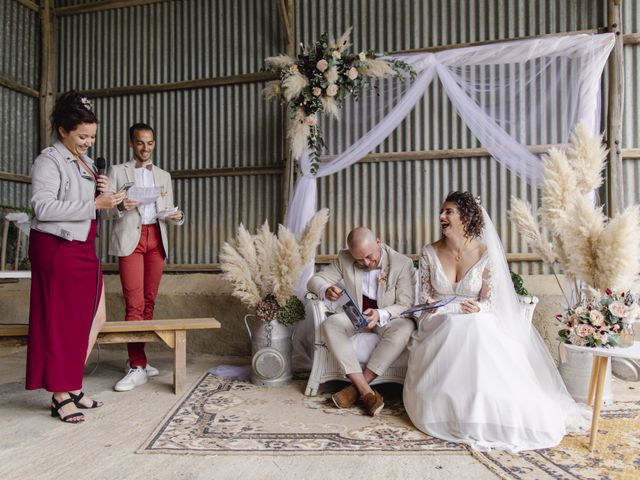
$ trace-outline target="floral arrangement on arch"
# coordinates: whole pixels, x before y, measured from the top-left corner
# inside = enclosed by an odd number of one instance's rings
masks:
[[[313,216],[298,239],[284,225],[279,225],[277,235],[271,232],[266,221],[254,236],[240,223],[235,238],[224,244],[220,256],[221,268],[225,279],[231,283],[234,288],[233,295],[256,312],[256,316],[261,320],[267,322],[276,320],[285,325],[289,325],[304,318],[305,313],[304,306],[295,294],[294,289],[307,262],[312,258],[321,239],[329,216],[329,209],[322,209]]]
[[[605,292],[627,292],[637,285],[640,266],[640,205],[630,206],[613,218],[608,218],[594,201],[594,193],[604,182],[603,173],[607,151],[603,146],[601,137],[594,136],[585,124],[577,124],[566,149],[551,148],[543,158],[544,173],[541,188],[541,205],[537,217],[533,215],[531,205],[522,200],[512,197],[509,215],[532,250],[551,266],[555,276],[558,265],[571,282],[574,299],[578,300],[574,306],[559,282],[569,306],[567,314],[557,317],[565,322],[559,333],[561,339],[570,343],[583,343],[583,339],[591,337],[585,344],[591,346],[611,346],[614,341],[604,341],[597,335],[609,334],[609,330],[601,325],[590,323],[591,315],[574,314],[578,311],[599,312],[605,317],[604,324],[612,327],[619,324],[616,318],[628,318],[617,315],[623,311],[618,307],[623,295]],[[585,336],[573,334],[578,327]],[[597,323],[600,315],[593,313]],[[616,311],[606,310],[611,305]]]
[[[601,347],[612,347],[618,345],[618,337],[627,324],[634,322],[638,314],[638,304],[634,296],[629,292],[614,293],[611,289],[606,289],[603,295],[595,295],[587,300],[580,301],[572,307],[567,309],[565,313],[557,316],[563,325],[559,333],[560,338],[566,342],[578,346]]]
[[[295,59],[285,54],[266,58],[264,70],[277,73],[279,80],[268,83],[264,90],[264,94],[267,99],[277,99],[288,105],[290,124],[288,131],[292,154],[295,158],[299,158],[305,146],[309,147],[311,154],[311,173],[317,173],[319,158],[324,147],[323,135],[317,124],[317,115],[322,112],[338,118],[339,109],[346,97],[351,96],[357,101],[360,92],[374,88],[371,79],[397,76],[403,80],[407,75],[414,79],[417,73],[410,65],[403,61],[380,57],[384,54],[369,50],[353,54],[347,53],[348,41],[351,32],[350,28],[336,40],[330,40],[326,32],[322,34],[319,40],[307,47],[300,43],[300,53]]]

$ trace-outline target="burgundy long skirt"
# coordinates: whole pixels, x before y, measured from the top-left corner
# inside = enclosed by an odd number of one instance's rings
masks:
[[[42,388],[52,392],[64,392],[81,389],[89,336],[102,290],[102,277],[101,264],[95,253],[96,221],[92,220],[87,241],[68,241],[56,236],[31,229],[29,255],[32,271],[26,379],[26,388],[30,390]]]

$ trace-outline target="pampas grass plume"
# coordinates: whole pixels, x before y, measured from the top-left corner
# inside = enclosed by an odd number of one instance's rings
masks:
[[[353,27],[351,26],[333,43],[332,47],[336,49],[340,52],[344,51],[345,49],[351,45],[348,41],[349,38],[351,34]]]
[[[277,69],[282,69],[287,67],[295,63],[295,59],[287,55],[281,54],[276,56],[268,57],[264,60],[265,64]]]
[[[260,296],[264,297],[272,292],[273,288],[273,271],[275,267],[275,253],[277,250],[277,237],[271,232],[267,221],[265,221],[254,238],[256,252],[257,262],[260,270],[258,279],[256,279],[256,283],[260,292]]]
[[[220,262],[223,273],[223,278],[230,282],[234,288],[233,295],[244,303],[254,307],[261,299],[257,286],[251,277],[249,269],[245,260],[239,252],[228,243],[224,243],[220,256]]]
[[[512,196],[511,199],[511,208],[509,212],[509,217],[515,224],[529,246],[532,248],[533,252],[541,256],[544,262],[551,264],[555,262],[557,258],[552,245],[542,237],[540,226],[532,213],[532,209],[529,203]]]
[[[280,224],[278,231],[278,244],[274,277],[274,294],[280,306],[284,306],[289,297],[295,294],[294,287],[303,266],[300,254],[300,247],[293,233]]]
[[[368,59],[362,62],[358,68],[358,71],[363,75],[371,77],[388,77],[395,76],[397,73],[396,72],[387,61],[383,60],[375,59]]]
[[[332,66],[324,73],[325,77],[329,83],[335,83],[338,79],[338,72],[337,67],[333,66]]]
[[[329,218],[329,210],[325,208],[317,212],[310,220],[306,226],[300,237],[300,246],[301,264],[303,265],[310,261],[313,256],[318,245],[322,237],[324,230]]]
[[[280,98],[282,93],[279,81],[272,81],[274,82],[269,82],[263,90],[263,94],[266,100],[270,100]]]
[[[625,290],[637,284],[640,270],[640,206],[636,205],[626,209],[623,213],[613,218],[603,230],[598,240],[596,255],[597,268],[599,273],[595,287],[601,290],[608,288],[615,290]]]
[[[321,99],[323,106],[324,112],[328,114],[333,116],[334,118],[339,119],[339,111],[338,106],[334,98],[322,96]]]
[[[567,157],[571,165],[575,170],[577,187],[582,194],[589,193],[599,188],[602,184],[604,180],[602,174],[605,165],[605,161],[608,150],[603,146],[601,136],[594,136],[585,123],[579,123],[574,130],[571,136],[569,148],[567,150]]]
[[[282,83],[283,93],[284,97],[288,102],[299,96],[302,89],[308,85],[308,79],[304,76],[298,73],[289,75]]]

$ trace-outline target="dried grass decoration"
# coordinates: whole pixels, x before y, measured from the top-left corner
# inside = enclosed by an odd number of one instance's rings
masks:
[[[221,266],[224,278],[234,286],[233,295],[256,312],[256,316],[263,321],[278,320],[281,324],[289,325],[305,317],[303,303],[295,296],[294,288],[302,273],[305,264],[311,260],[320,241],[329,217],[329,209],[322,209],[313,216],[298,239],[285,226],[279,225],[277,236],[271,232],[266,221],[260,228],[255,235],[251,235],[244,226],[240,224],[235,238],[224,244],[220,256]]]
[[[296,158],[300,157],[306,144],[310,150],[311,170],[313,174],[317,173],[320,156],[324,146],[323,136],[317,124],[317,113],[322,112],[338,118],[339,109],[348,94],[357,100],[360,92],[375,88],[371,81],[374,78],[398,77],[403,81],[407,76],[414,79],[417,73],[410,65],[402,61],[385,58],[378,58],[384,54],[370,50],[354,54],[347,53],[351,27],[336,40],[330,39],[326,32],[310,46],[300,45],[300,52],[297,58],[281,55],[266,58],[263,70],[278,73],[279,80],[268,83],[263,92],[266,99],[277,99],[288,106],[290,124],[287,135],[290,141],[292,155]]]
[[[606,291],[623,292],[635,289],[640,271],[640,209],[638,205],[630,206],[610,220],[603,212],[602,207],[594,203],[594,192],[604,183],[603,173],[607,151],[603,146],[601,137],[594,136],[585,124],[578,124],[573,131],[568,148],[564,150],[553,148],[543,156],[544,176],[541,187],[541,207],[538,214],[534,215],[531,205],[522,200],[512,197],[510,216],[530,248],[552,267],[555,275],[557,264],[572,282],[574,290],[573,298],[579,301],[606,297]]]

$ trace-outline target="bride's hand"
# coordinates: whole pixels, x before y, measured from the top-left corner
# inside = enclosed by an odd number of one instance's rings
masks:
[[[466,299],[460,303],[462,311],[467,314],[480,312],[480,308],[478,304],[472,299]]]

